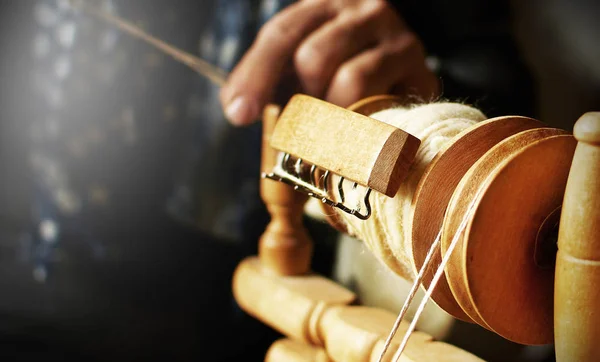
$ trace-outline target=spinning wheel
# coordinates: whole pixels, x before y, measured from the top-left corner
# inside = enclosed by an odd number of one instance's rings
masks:
[[[434,158],[421,178],[414,197],[411,262],[420,271],[415,281],[429,289],[426,294],[453,317],[481,325],[503,337],[524,344],[554,343],[558,362],[600,361],[600,220],[600,113],[587,113],[578,120],[572,137],[567,131],[549,128],[539,121],[523,117],[501,117],[482,122],[462,132]],[[267,361],[321,361],[352,362],[392,360],[391,352],[399,348],[401,361],[480,361],[477,357],[451,345],[435,341],[423,332],[412,332],[413,325],[399,324],[400,333],[385,341],[396,317],[387,311],[355,305],[356,295],[332,281],[309,272],[312,243],[301,221],[307,194],[364,220],[370,217],[369,194],[373,191],[392,197],[408,172],[421,140],[403,131],[367,117],[374,112],[399,104],[400,100],[389,95],[364,99],[347,110],[298,94],[288,104],[280,116],[278,107],[268,106],[264,112],[262,172],[292,186],[263,179],[260,193],[272,217],[259,243],[259,256],[246,259],[237,268],[233,282],[233,291],[241,308],[289,337],[273,344],[266,356]],[[120,18],[83,6],[89,12],[165,52],[217,84],[224,83],[225,73],[200,60],[151,36]],[[368,188],[363,205],[349,208],[344,202],[343,180]],[[329,223],[341,231],[346,231],[341,219],[328,209]],[[331,182],[333,173],[339,178],[337,198],[332,196],[336,186]],[[288,154],[276,162],[276,151],[270,146]],[[293,157],[295,172],[286,172]],[[390,352],[380,359],[389,342]],[[426,266],[441,265],[435,272]],[[407,339],[398,338],[406,331]]]
[[[415,210],[412,234],[412,257],[416,268],[421,267],[440,229],[440,250],[432,255],[432,263],[437,266],[456,240],[456,246],[431,297],[442,308],[457,318],[477,324],[510,340],[524,344],[555,344],[558,361],[594,361],[600,359],[600,348],[594,342],[600,340],[600,293],[593,282],[600,282],[600,174],[600,115],[588,112],[576,124],[574,136],[563,130],[549,128],[539,121],[524,117],[500,117],[479,123],[460,134],[434,158],[422,177],[413,200]],[[239,264],[233,284],[236,299],[243,309],[289,337],[273,344],[266,357],[270,361],[377,361],[395,317],[386,311],[354,305],[354,294],[331,281],[309,272],[311,243],[301,223],[301,215],[306,196],[287,185],[263,179],[261,189],[263,198],[273,217],[261,240],[258,258],[250,258]],[[310,172],[320,176],[329,171],[378,192],[390,194],[407,172],[419,142],[407,134],[393,135],[382,123],[365,116],[399,102],[397,98],[386,96],[366,99],[346,110],[300,95],[293,98],[276,121],[279,108],[267,108],[264,117],[263,171],[269,173],[275,164],[276,152],[269,144],[305,162],[317,162]],[[439,342],[420,332],[411,333],[401,361],[474,361],[478,358],[458,348]],[[354,153],[332,145],[336,127],[355,127],[344,132],[361,134],[361,138],[350,141]],[[297,181],[292,177],[283,180],[312,195],[322,198],[312,187],[334,188],[305,181],[296,160]],[[390,360],[408,326],[402,323],[384,360]],[[430,269],[422,278],[423,287],[430,286],[434,273]],[[343,232],[343,225],[335,214],[328,221]],[[378,169],[382,159],[387,160],[386,170]],[[369,175],[386,175],[373,182]],[[284,140],[304,143],[303,148]],[[271,178],[282,179],[288,177],[270,174]],[[557,236],[559,251],[555,263]],[[334,169],[322,170],[322,164]],[[321,136],[326,129],[327,139]]]

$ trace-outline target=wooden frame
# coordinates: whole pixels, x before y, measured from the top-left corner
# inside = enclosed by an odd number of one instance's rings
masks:
[[[518,339],[532,344],[545,343],[554,336],[558,362],[600,360],[600,224],[600,113],[587,113],[575,125],[574,138],[566,132],[547,128],[537,121],[520,117],[505,117],[484,122],[478,126],[480,139],[493,140],[464,165],[455,179],[444,188],[451,208],[458,208],[461,203],[449,199],[462,200],[474,197],[459,193],[485,187],[478,211],[482,215],[491,210],[491,200],[506,200],[506,208],[514,207],[515,198],[503,198],[509,185],[502,181],[505,174],[524,185],[545,178],[550,179],[545,193],[532,196],[530,204],[522,204],[522,214],[548,213],[539,226],[537,222],[510,222],[511,218],[500,225],[484,225],[478,221],[472,223],[454,263],[445,270],[448,283],[434,298],[444,308],[443,299],[457,317],[475,322],[510,339]],[[343,362],[376,361],[396,316],[381,310],[355,305],[356,295],[322,276],[312,274],[309,270],[312,244],[302,224],[301,215],[306,196],[294,192],[290,186],[263,178],[261,194],[273,218],[259,243],[259,258],[249,258],[240,264],[234,277],[233,288],[236,299],[244,310],[283,333],[289,338],[274,343],[266,356],[267,361],[330,361]],[[500,228],[519,231],[520,235],[550,230],[558,217],[556,202],[562,204],[556,266],[556,285],[543,292],[533,288],[522,292],[554,294],[554,310],[550,309],[550,322],[536,323],[544,317],[534,316],[534,321],[513,316],[515,327],[497,323],[509,315],[494,311],[498,309],[483,288],[483,294],[473,294],[483,275],[491,282],[498,274],[474,268],[473,264],[461,259],[460,255],[471,255],[477,258],[505,253],[522,247],[509,243],[492,253],[476,241],[478,229],[501,235]],[[480,361],[477,357],[448,344],[433,341],[431,337],[416,331],[411,337],[401,361]],[[264,110],[263,172],[272,169],[275,151],[268,146],[280,110],[272,105]],[[435,179],[443,164],[452,164],[451,152],[466,148],[450,147],[436,158],[420,185],[416,201],[424,204],[431,191],[427,182]],[[346,111],[350,118],[359,119],[357,113],[368,114],[400,102],[396,97],[380,96],[361,101]],[[288,142],[282,135],[290,131],[288,121],[286,127],[280,129],[276,145],[284,151]],[[454,222],[448,216],[461,212],[448,213],[442,225],[441,214],[435,211],[438,227],[449,228]],[[402,326],[385,359],[389,361],[403,334]],[[514,276],[526,276],[524,267],[508,262]],[[524,174],[517,170],[529,167],[539,161],[538,171]],[[476,134],[471,130],[457,139],[464,143]],[[301,97],[304,104],[294,110],[295,115],[307,108],[307,98]],[[517,187],[511,193],[525,197],[527,190]],[[339,108],[331,106],[336,118],[346,116]],[[416,261],[427,245],[416,245]],[[329,112],[328,105],[320,101],[319,112]],[[537,331],[523,326],[531,323],[541,326]],[[525,239],[515,236],[510,238],[515,243]],[[340,227],[339,220],[331,219],[332,225]],[[552,202],[546,202],[548,194],[555,195]],[[466,287],[456,283],[467,280]],[[315,158],[316,163],[329,162]],[[360,167],[370,168],[373,162]],[[524,281],[523,288],[531,286]]]

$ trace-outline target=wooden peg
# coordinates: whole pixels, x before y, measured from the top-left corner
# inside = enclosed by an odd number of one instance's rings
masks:
[[[260,182],[261,197],[270,213],[271,219],[259,241],[259,256],[262,264],[269,270],[281,275],[297,275],[307,273],[310,269],[313,245],[309,235],[303,224],[303,207],[307,200],[307,196],[294,190],[290,185],[264,178]],[[276,161],[277,151],[270,147],[269,143],[281,109],[274,105],[267,105],[263,112],[263,131],[261,171],[266,173],[271,172]]]
[[[574,129],[574,135],[578,142],[570,171],[563,204],[559,231],[557,259],[555,273],[554,316],[554,327],[556,358],[558,362],[567,362],[574,361],[585,362],[600,361],[600,112],[585,113],[577,122]]]

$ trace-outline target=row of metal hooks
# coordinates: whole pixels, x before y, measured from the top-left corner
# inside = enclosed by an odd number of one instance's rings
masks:
[[[318,199],[322,202],[330,206],[337,208],[362,220],[368,219],[371,215],[371,207],[369,199],[372,189],[367,187],[361,204],[356,205],[356,207],[350,207],[345,204],[346,200],[344,188],[345,183],[352,182],[352,190],[356,190],[359,184],[340,176],[334,191],[330,189],[330,181],[333,173],[328,170],[324,170],[299,158],[295,158],[288,153],[283,153],[279,158],[279,167],[275,167],[273,171],[269,173],[263,173],[262,176],[291,185],[296,190]],[[332,195],[332,191],[338,194],[339,202],[333,200]]]

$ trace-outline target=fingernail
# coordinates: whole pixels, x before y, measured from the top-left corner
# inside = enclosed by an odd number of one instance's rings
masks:
[[[256,117],[254,104],[244,96],[238,96],[231,101],[227,106],[225,110],[225,115],[232,124],[237,125],[244,125],[252,122],[255,117]]]

